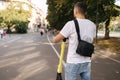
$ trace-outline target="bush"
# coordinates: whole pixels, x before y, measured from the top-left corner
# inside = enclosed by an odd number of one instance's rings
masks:
[[[25,22],[19,22],[19,24],[17,24],[15,28],[17,33],[27,33],[27,29],[28,25],[27,24],[29,23]]]

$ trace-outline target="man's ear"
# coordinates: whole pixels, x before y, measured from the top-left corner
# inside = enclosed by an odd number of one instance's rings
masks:
[[[78,15],[79,13],[79,12],[78,8],[75,8],[75,15]]]

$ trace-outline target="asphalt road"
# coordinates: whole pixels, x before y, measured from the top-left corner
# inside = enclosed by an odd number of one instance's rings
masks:
[[[52,37],[50,34],[42,36],[39,35],[39,33],[28,33],[30,34],[15,35],[11,35],[11,37],[4,39],[0,40],[0,80],[56,80],[56,74],[58,63],[59,58],[58,58],[60,50],[60,43],[56,44],[52,44],[48,41],[50,40],[51,42]],[[116,54],[112,54],[108,51],[105,51],[107,52],[98,49],[97,48],[94,56],[93,54],[92,65],[92,80],[120,80],[120,55]],[[64,78],[64,71],[63,73],[63,80]],[[65,61],[66,59],[66,53],[65,55]],[[67,49],[66,47],[66,51],[67,53]],[[53,45],[53,47],[50,46]],[[54,46],[54,50],[53,48]],[[58,52],[58,56],[57,54]]]

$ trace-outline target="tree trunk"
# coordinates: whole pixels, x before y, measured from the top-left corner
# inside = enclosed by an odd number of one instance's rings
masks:
[[[105,34],[104,38],[107,39],[111,38],[109,36],[109,31],[110,33],[109,29],[110,19],[108,19],[105,24]]]
[[[98,32],[98,24],[96,27],[96,39],[95,37],[96,44],[98,41],[98,34],[97,36]]]

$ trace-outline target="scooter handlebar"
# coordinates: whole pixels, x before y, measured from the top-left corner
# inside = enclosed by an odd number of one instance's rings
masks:
[[[64,37],[63,42],[66,42],[67,38],[65,38]]]

